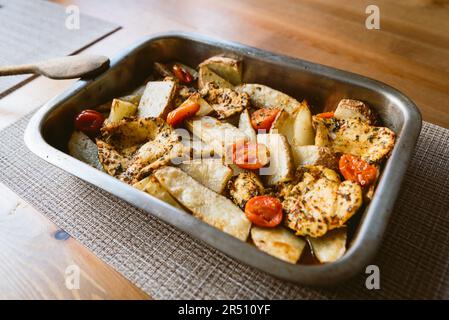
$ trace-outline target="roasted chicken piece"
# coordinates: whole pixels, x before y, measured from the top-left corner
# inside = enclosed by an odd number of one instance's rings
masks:
[[[283,209],[286,214],[286,225],[290,228],[296,231],[296,235],[318,237],[323,236],[327,231],[343,226],[350,217],[355,214],[362,204],[362,189],[357,183],[350,181],[341,182],[337,173],[330,169],[320,166],[305,166],[298,169],[295,181],[286,184],[281,187],[279,195],[283,200],[282,203]]]
[[[315,145],[330,148],[332,152],[338,153],[351,154],[359,157],[371,164],[380,162],[389,155],[394,146],[395,140],[395,133],[391,130],[385,127],[377,127],[369,125],[368,122],[355,118],[344,119],[330,118],[324,118],[314,115],[313,120],[316,130]]]
[[[200,93],[204,99],[208,102],[218,115],[218,119],[224,119],[241,112],[245,109],[249,107],[249,97],[247,93],[239,93],[233,90],[234,89],[220,87],[212,82],[206,85],[205,87],[200,90]]]
[[[240,208],[244,209],[247,201],[252,198],[256,196],[264,194],[264,187],[258,176],[254,172],[246,171],[239,174],[228,182],[228,189],[230,197],[236,205],[237,204]]]
[[[178,135],[165,121],[159,118],[126,118],[117,122],[107,123],[101,130],[101,135],[96,141],[98,148],[99,159],[107,173],[125,182],[133,184],[146,176],[155,169],[168,163],[176,157],[181,156],[184,148]]]

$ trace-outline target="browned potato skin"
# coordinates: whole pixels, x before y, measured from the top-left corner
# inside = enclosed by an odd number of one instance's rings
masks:
[[[220,87],[223,88],[233,88],[233,85],[212,71],[206,66],[202,66],[204,67],[200,67],[199,72],[198,86],[200,90],[201,89],[203,88],[209,83],[214,83]]]
[[[269,132],[277,132],[283,134],[287,138],[290,145],[294,146],[313,145],[315,141],[315,134],[312,122],[312,116],[307,101],[304,101],[297,105],[288,112],[286,110],[282,110],[277,116]]]
[[[376,125],[377,121],[376,117],[373,111],[364,103],[362,101],[349,99],[342,99],[339,103],[334,113],[335,118],[340,119],[358,119],[371,125]]]
[[[336,154],[332,152],[329,148],[320,146],[310,145],[306,146],[293,146],[291,148],[296,167],[304,166],[309,165],[320,165],[331,169],[335,171],[339,171],[339,167],[338,163],[339,159]]]
[[[216,74],[230,82],[233,85],[239,85],[242,80],[242,64],[241,60],[228,57],[220,56],[214,56],[202,62],[198,67],[207,67]]]

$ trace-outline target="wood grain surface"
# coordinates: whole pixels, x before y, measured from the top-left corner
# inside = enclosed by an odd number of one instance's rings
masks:
[[[88,250],[48,220],[2,184],[0,185],[0,299],[134,299],[138,298],[147,299],[147,295],[124,278],[117,272],[97,258]],[[79,289],[72,287],[73,266],[79,267]]]
[[[158,32],[178,30],[194,32],[234,41],[358,73],[384,82],[400,90],[415,101],[422,113],[424,120],[449,128],[449,0],[399,0],[395,1],[307,0],[270,1],[266,0],[229,1],[193,0],[178,1],[116,0],[58,0],[52,1],[65,5],[76,4],[83,13],[118,23],[122,29],[90,47],[84,52],[108,55],[112,57],[142,36]],[[30,207],[25,214],[6,214],[8,221],[0,226],[0,280],[11,269],[16,275],[0,281],[0,297],[17,298],[146,298],[144,294],[102,263],[74,240],[58,241],[53,238],[56,227]],[[0,100],[0,128],[18,119],[68,87],[73,81],[55,81],[40,77]],[[77,260],[91,280],[76,293],[68,292],[60,280],[67,263]],[[366,7],[372,3],[380,8],[380,30],[369,30],[365,28]],[[34,230],[37,220],[40,228],[37,244],[23,236]],[[0,212],[10,212],[16,205],[3,199],[0,203]],[[59,252],[61,257],[55,260],[55,252]],[[18,199],[11,193],[7,199]]]

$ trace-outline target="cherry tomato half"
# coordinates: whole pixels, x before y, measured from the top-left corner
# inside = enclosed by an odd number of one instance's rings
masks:
[[[363,187],[368,186],[375,182],[377,175],[377,168],[369,164],[365,161],[359,157],[354,156],[349,154],[345,154],[340,158],[339,163],[339,169],[341,173],[346,180],[350,180],[359,183]]]
[[[180,106],[169,113],[167,117],[167,123],[173,126],[177,125],[187,118],[192,116],[196,114],[200,108],[199,104],[195,102],[187,101]]]
[[[238,167],[249,170],[255,170],[261,168],[269,163],[269,150],[265,145],[260,143],[247,142],[233,145],[233,163],[237,165]]]
[[[75,118],[75,128],[92,137],[98,135],[105,119],[103,115],[97,111],[88,109],[87,109],[80,112]]]
[[[320,113],[315,116],[325,119],[329,119],[334,117],[334,112],[323,112],[325,113]]]
[[[283,217],[282,206],[280,200],[274,197],[268,196],[257,196],[252,198],[246,203],[245,208],[245,213],[248,219],[253,223],[258,226],[263,227],[274,227],[278,226],[281,222]]]
[[[280,111],[279,109],[273,108],[261,108],[263,109],[259,109],[253,113],[252,112],[251,119],[251,123],[254,129],[257,130],[269,130],[271,127],[276,117]]]
[[[186,70],[181,66],[178,64],[174,64],[172,68],[174,74],[178,80],[184,83],[189,83],[193,81],[193,76]]]

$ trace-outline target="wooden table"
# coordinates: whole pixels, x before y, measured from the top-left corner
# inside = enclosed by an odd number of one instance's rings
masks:
[[[335,0],[300,0],[278,1],[256,0],[244,1],[234,0],[222,1],[200,0],[177,1],[53,0],[64,5],[74,4],[80,7],[81,12],[120,24],[124,28],[88,48],[85,52],[106,54],[112,56],[140,37],[156,32],[178,30],[191,31],[230,40],[359,73],[387,83],[397,88],[413,99],[422,111],[424,120],[449,128],[449,1],[443,0],[349,1]],[[74,239],[59,240],[54,236],[58,228],[51,222],[0,183],[0,298],[49,298],[148,299],[148,296],[96,257]],[[74,81],[55,81],[43,78],[38,78],[0,100],[0,129],[23,116],[69,86]],[[72,264],[77,264],[81,270],[81,284],[79,290],[68,290],[65,285],[65,269]],[[380,30],[369,30],[365,28],[366,8],[370,4],[376,4],[380,9]]]

